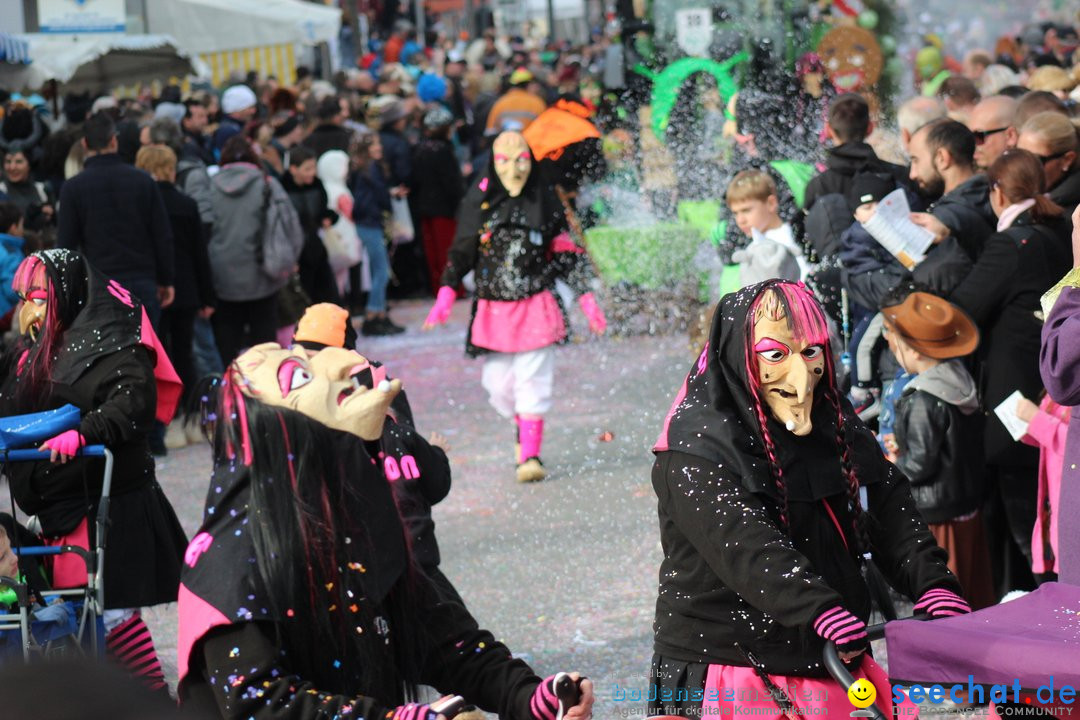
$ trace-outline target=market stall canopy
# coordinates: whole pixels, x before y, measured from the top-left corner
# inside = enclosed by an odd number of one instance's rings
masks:
[[[227,81],[230,73],[254,70],[266,75],[273,75],[286,84],[291,84],[295,69],[295,48],[299,45],[313,45],[337,38],[341,25],[341,9],[296,0],[155,0],[147,5],[147,27],[150,32],[166,32],[185,39],[185,48],[198,55],[208,64],[214,85],[220,85]]]
[[[15,64],[26,64],[30,62],[29,49],[28,43],[8,33],[0,32],[0,62]]]
[[[172,37],[165,35],[110,35],[106,36],[27,34],[16,37],[28,44],[30,64],[21,66],[0,64],[0,87],[10,90],[37,89],[52,79],[61,83],[66,90],[95,92],[112,87],[190,75],[207,75],[208,69],[198,58],[181,48]]]

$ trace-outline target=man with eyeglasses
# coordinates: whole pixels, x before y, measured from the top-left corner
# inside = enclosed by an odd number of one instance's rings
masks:
[[[968,126],[975,138],[974,162],[979,170],[987,170],[1005,150],[1015,146],[1018,139],[1018,130],[1013,126],[1017,103],[1015,99],[999,95],[985,98],[976,105],[969,117]]]

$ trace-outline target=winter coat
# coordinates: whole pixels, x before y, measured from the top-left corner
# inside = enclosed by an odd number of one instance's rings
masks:
[[[451,142],[447,140],[430,138],[422,141],[415,149],[412,166],[413,174],[410,184],[410,206],[421,218],[434,217],[455,217],[460,203],[464,195],[464,180]]]
[[[183,131],[185,142],[181,156],[189,156],[197,158],[202,161],[205,165],[210,165],[215,163],[215,158],[208,146],[208,138],[185,131]]]
[[[852,300],[870,312],[875,312],[888,292],[904,281],[912,278],[929,288],[936,294],[946,295],[959,285],[971,270],[973,263],[954,238],[950,237],[928,249],[926,258],[910,272],[859,224],[855,222],[841,237],[840,259],[843,265],[843,283]]]
[[[0,316],[7,314],[19,301],[18,296],[12,288],[12,283],[16,270],[24,258],[24,242],[23,238],[0,232]]]
[[[909,185],[907,168],[880,160],[871,146],[864,142],[849,142],[827,150],[826,169],[810,181],[806,188],[803,205],[804,211],[809,212],[820,198],[829,194],[839,194],[846,197],[851,189],[855,175],[862,172],[890,174],[903,186]]]
[[[1034,224],[1029,211],[1019,215],[1011,228],[988,237],[981,256],[963,282],[950,294],[949,299],[967,312],[979,327],[982,338],[976,356],[982,370],[977,374],[984,408],[991,411],[1016,389],[1029,398],[1038,397],[1043,387],[1037,371],[1041,328],[1035,313],[1040,310],[1040,298],[1071,265],[1070,227],[1064,217],[1045,224]],[[1037,453],[1032,449],[1014,441],[997,417],[990,417],[986,424],[985,447],[988,464],[1036,467]]]
[[[894,429],[899,455],[896,465],[909,480],[916,505],[927,523],[942,523],[975,512],[981,504],[983,496],[983,465],[980,450],[983,428],[975,382],[959,359],[951,359],[915,376],[904,388],[896,404]]]
[[[303,235],[293,206],[280,184],[272,178],[266,177],[261,168],[245,163],[232,163],[222,168],[211,181],[214,221],[209,251],[215,291],[220,299],[238,302],[268,298],[286,284],[287,278],[271,277],[258,265],[256,254],[261,232],[265,232],[266,219],[269,209],[263,186],[269,185],[269,202],[288,219],[286,232],[297,259],[303,247]]]
[[[784,504],[772,473],[750,393],[746,371],[747,317],[752,301],[771,284],[767,283],[726,295],[717,307],[708,344],[690,371],[669,412],[656,445],[652,482],[658,498],[661,543],[664,551],[654,625],[654,651],[661,656],[681,661],[748,666],[747,652],[753,654],[769,673],[826,676],[822,661],[823,641],[811,628],[820,614],[839,605],[866,621],[870,612],[870,593],[860,572],[862,539],[856,533],[841,457],[849,459],[869,503],[864,525],[876,564],[894,588],[913,599],[936,586],[960,592],[959,585],[946,567],[946,554],[937,546],[914,505],[906,478],[882,456],[875,439],[844,399],[838,397],[842,430],[826,379],[817,386],[810,434],[797,437],[772,418],[767,421],[775,461],[782,469],[788,520],[786,529],[779,518]]]
[[[23,182],[15,183],[9,180],[0,180],[0,192],[6,195],[7,201],[16,204],[25,219],[29,208],[49,204],[51,200],[44,183],[28,179]]]
[[[315,152],[317,158],[329,150],[338,150],[349,153],[352,137],[351,132],[345,127],[331,123],[320,125],[314,128],[301,144]]]
[[[179,191],[173,183],[159,182],[159,187],[173,233],[175,256],[175,297],[171,309],[194,309],[214,306],[216,302],[205,235],[197,204],[192,198]]]
[[[61,193],[58,214],[58,247],[81,251],[92,265],[107,276],[122,280],[153,280],[160,286],[172,286],[174,279],[174,248],[168,217],[156,183],[148,174],[125,163],[118,154],[112,153],[87,158],[84,170],[64,183]]]
[[[300,186],[296,184],[290,172],[285,172],[282,177],[281,184],[297,212],[298,219],[303,232],[304,244],[299,259],[299,272],[301,283],[309,297],[315,303],[326,302],[337,304],[341,302],[335,279],[329,264],[327,252],[319,234],[324,219],[335,222],[338,215],[327,207],[327,195],[322,183],[317,177],[310,185]]]
[[[801,249],[796,246],[793,240],[790,226],[783,224],[779,228],[761,233],[753,233],[750,244],[732,254],[732,260],[740,265],[739,274],[740,283],[743,287],[756,284],[772,278],[778,278],[796,281],[803,279],[803,273],[799,262],[802,258]]]
[[[352,180],[353,200],[353,212],[352,219],[357,226],[374,227],[382,228],[384,223],[383,215],[391,211],[390,195],[381,165],[373,162],[366,171],[360,171],[355,174]]]
[[[408,184],[413,174],[412,167],[412,151],[406,137],[394,130],[383,129],[379,134],[383,150],[384,161],[388,170],[387,184],[390,188]]]
[[[1064,176],[1049,192],[1050,199],[1065,209],[1067,215],[1071,215],[1076,206],[1080,204],[1080,169],[1074,168],[1069,174]]]
[[[443,500],[448,494],[451,486],[451,469],[446,453],[440,448],[431,444],[410,425],[387,418],[380,443],[380,461],[383,465],[383,473],[391,484],[397,506],[410,539],[410,548],[417,563],[425,570],[436,568],[441,560],[435,533],[435,524],[432,518],[432,506]]]
[[[1043,325],[1040,359],[1041,377],[1051,398],[1060,405],[1071,406],[1080,405],[1080,288],[1065,287]],[[1080,586],[1080,422],[1070,422],[1065,447],[1058,511],[1058,551],[1059,581]]]
[[[197,204],[201,221],[208,226],[213,223],[213,206],[211,200],[210,177],[205,163],[196,156],[191,156],[186,153],[178,161],[176,171],[176,186],[185,194],[192,198]]]
[[[977,260],[984,247],[984,241],[995,232],[997,220],[989,201],[989,185],[985,175],[980,174],[972,177],[944,195],[929,208],[929,212],[946,226],[973,260]]]

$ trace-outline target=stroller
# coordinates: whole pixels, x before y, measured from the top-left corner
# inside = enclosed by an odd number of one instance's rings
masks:
[[[97,658],[103,645],[104,627],[102,616],[104,606],[103,575],[113,456],[104,446],[88,446],[79,451],[80,456],[104,457],[105,463],[102,491],[94,523],[95,548],[87,549],[72,545],[48,546],[21,546],[17,524],[11,542],[19,558],[48,558],[71,553],[82,559],[87,571],[86,587],[56,590],[40,588],[43,578],[28,576],[16,578],[0,577],[0,657],[13,646],[12,635],[17,633],[17,642],[24,660],[29,660],[33,654],[54,655],[73,648]],[[47,460],[51,453],[35,449],[40,442],[79,425],[80,411],[70,404],[55,410],[0,419],[0,464]],[[12,496],[11,506],[14,516],[15,504]]]
[[[958,686],[966,702],[1025,707],[1023,714],[1038,714],[1039,709],[1052,716],[1064,708],[1072,708],[1080,681],[1080,586],[1061,583],[1047,583],[1023,597],[965,615],[923,622],[916,618],[890,622],[868,628],[870,639],[885,639],[888,650],[888,674],[891,683],[903,685],[944,686],[944,699],[955,701],[948,688]],[[824,662],[833,678],[846,690],[855,682],[838,656],[835,646],[830,642],[824,649]],[[865,710],[851,714],[886,720],[875,703]],[[994,697],[994,687],[1007,689],[1003,696]],[[928,696],[923,702],[937,703]],[[1074,692],[1066,698],[1067,688]]]

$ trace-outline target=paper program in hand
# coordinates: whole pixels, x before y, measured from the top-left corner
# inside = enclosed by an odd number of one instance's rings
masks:
[[[868,221],[861,223],[865,230],[903,265],[910,270],[924,260],[926,252],[933,242],[934,236],[930,231],[915,224],[910,218],[910,209],[903,189],[897,189],[886,196],[878,203],[876,212]]]

